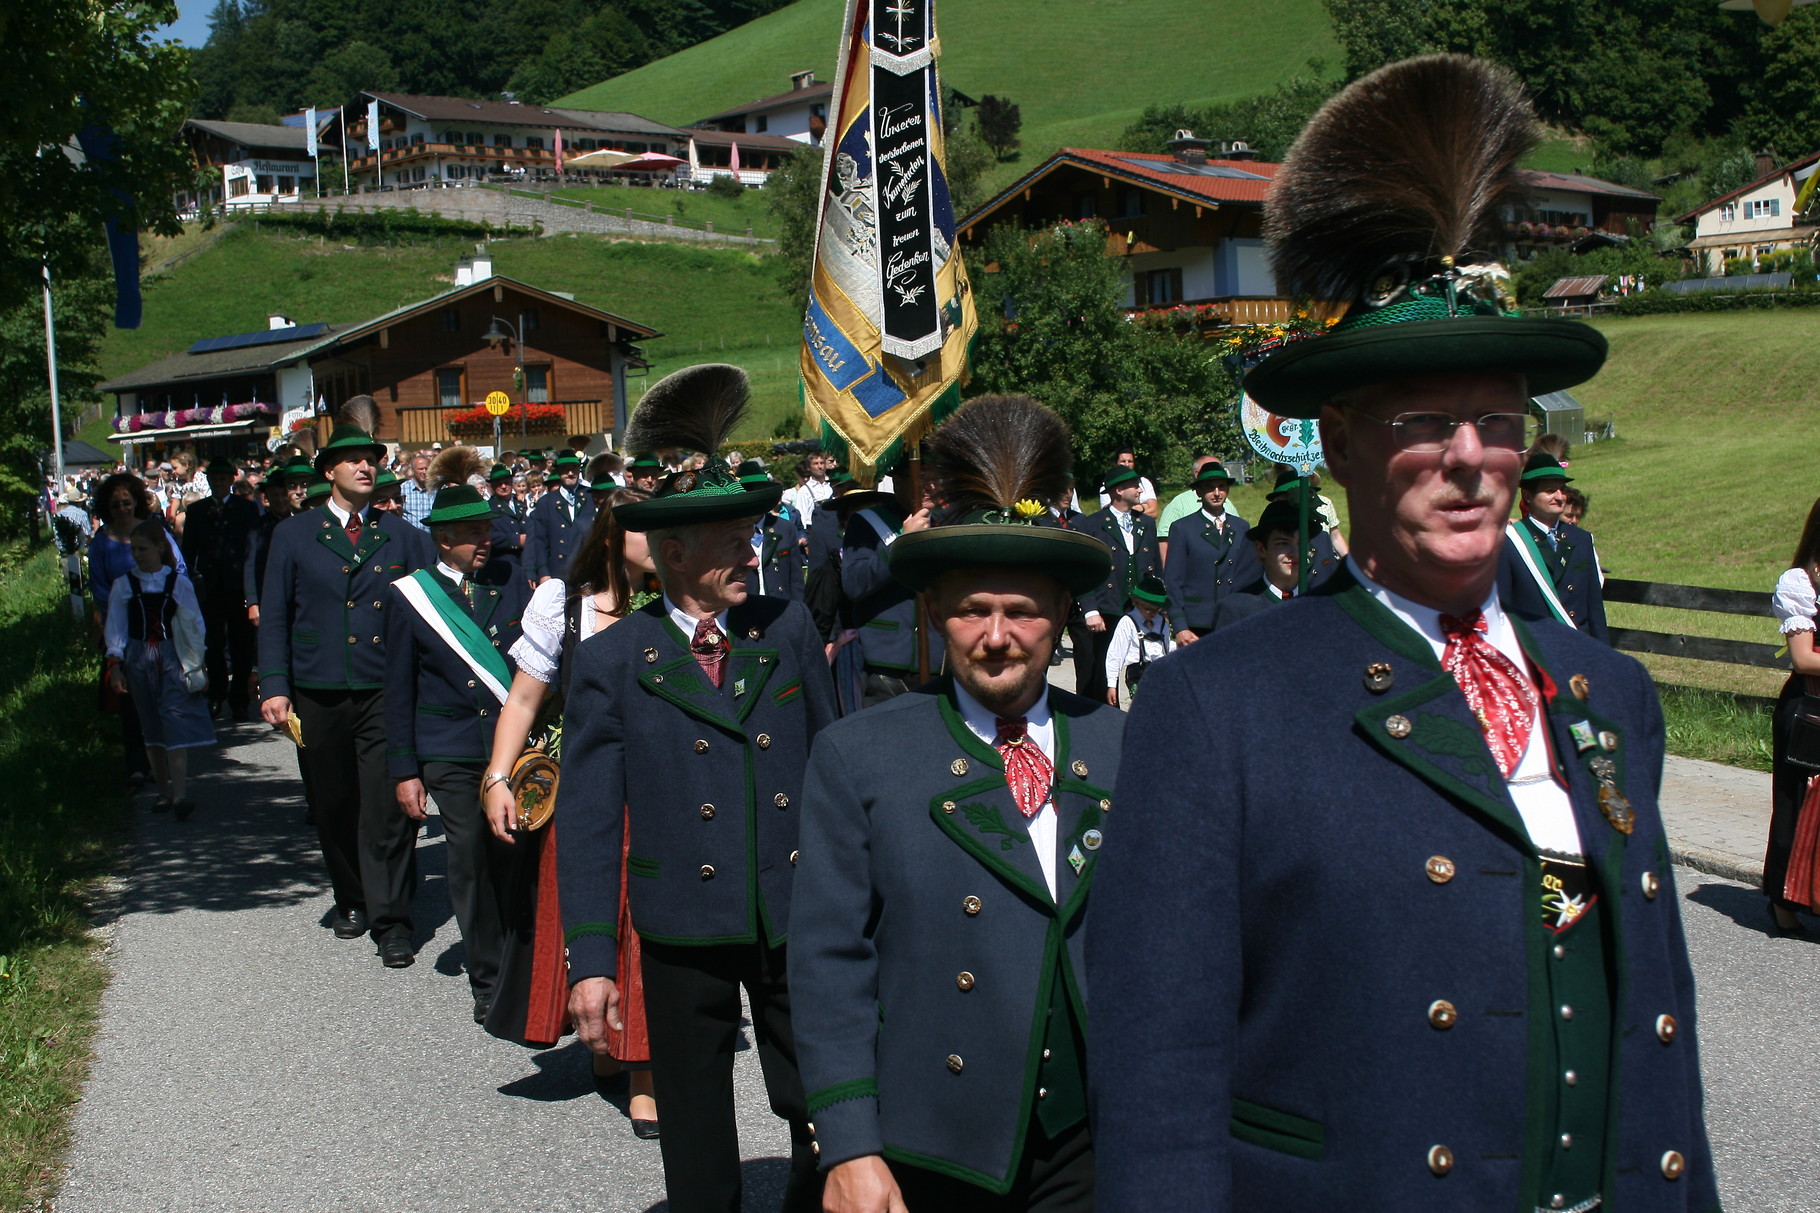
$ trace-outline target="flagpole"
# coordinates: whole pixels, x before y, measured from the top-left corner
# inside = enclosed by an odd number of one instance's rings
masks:
[[[349,175],[345,115],[345,106],[338,106],[338,125],[340,129],[343,156],[342,158],[344,174],[344,195],[351,194],[351,187]]]
[[[61,431],[59,388],[56,355],[50,268],[47,260],[42,262],[44,315],[52,428],[54,481],[60,493],[64,475],[64,455]]]

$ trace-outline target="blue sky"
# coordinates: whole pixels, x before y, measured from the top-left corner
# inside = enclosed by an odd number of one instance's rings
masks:
[[[209,32],[208,15],[214,5],[200,0],[183,0],[178,6],[179,14],[177,20],[161,29],[161,36],[174,39],[189,47],[199,47],[206,43]]]

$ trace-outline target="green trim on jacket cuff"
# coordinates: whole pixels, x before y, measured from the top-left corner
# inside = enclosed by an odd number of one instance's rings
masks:
[[[834,1084],[811,1093],[807,1097],[807,1106],[811,1117],[832,1104],[862,1097],[876,1097],[878,1093],[876,1078],[865,1077]]]

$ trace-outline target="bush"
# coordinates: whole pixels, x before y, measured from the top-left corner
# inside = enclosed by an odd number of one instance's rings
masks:
[[[250,222],[255,230],[277,229],[334,237],[341,240],[367,244],[390,244],[422,238],[474,240],[497,236],[534,235],[536,228],[498,227],[484,222],[450,219],[417,211],[413,208],[369,211],[338,208],[301,210],[253,215],[236,221]]]
[[[706,193],[717,198],[736,199],[744,196],[746,188],[738,179],[730,174],[715,174],[704,189]]]
[[[1614,310],[1620,316],[1635,316],[1686,313],[1706,313],[1764,309],[1798,308],[1820,306],[1820,290],[1813,289],[1788,288],[1768,290],[1741,291],[1736,293],[1700,293],[1684,295],[1653,291],[1618,299]]]

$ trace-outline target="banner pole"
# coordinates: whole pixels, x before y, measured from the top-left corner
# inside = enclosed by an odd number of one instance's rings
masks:
[[[1307,593],[1310,573],[1309,560],[1311,498],[1310,482],[1312,475],[1312,468],[1305,470],[1298,468],[1299,502],[1298,579],[1297,595],[1301,596]]]
[[[913,624],[913,640],[916,650],[918,685],[926,683],[930,680],[930,666],[928,652],[928,628],[927,611],[924,598],[920,594],[914,599],[916,603]],[[907,468],[911,505],[909,513],[913,514],[922,508],[923,492],[919,443],[907,447]]]

